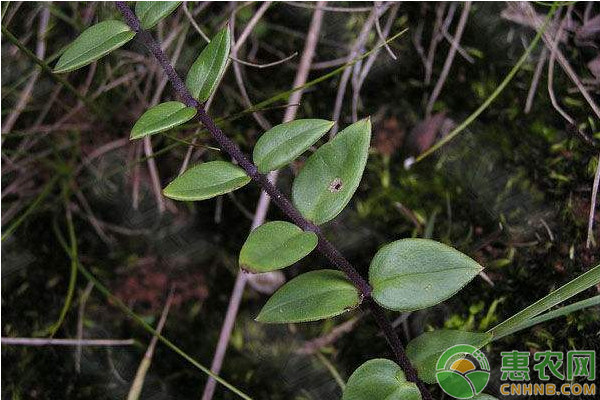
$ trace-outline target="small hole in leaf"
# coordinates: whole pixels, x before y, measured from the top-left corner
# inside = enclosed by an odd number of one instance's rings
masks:
[[[342,189],[343,185],[343,184],[340,178],[336,178],[330,183],[329,187],[329,189],[332,193],[336,193],[338,192]]]

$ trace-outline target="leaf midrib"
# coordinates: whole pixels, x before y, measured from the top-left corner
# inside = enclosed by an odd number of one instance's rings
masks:
[[[72,67],[73,65],[77,65],[77,62],[82,58],[100,47],[104,44],[116,38],[116,37],[125,33],[129,33],[132,31],[128,30],[123,30],[111,36],[107,39],[93,47],[82,53],[78,56],[74,58],[69,62],[62,66],[62,69]],[[112,45],[110,49],[106,50],[109,51],[114,47]]]
[[[296,239],[305,235],[307,233],[305,232],[302,231],[298,232],[293,236],[287,239],[283,242],[267,252],[263,258],[266,259],[270,257],[270,256],[286,246],[287,244]],[[270,265],[273,263],[265,263],[261,265]],[[300,252],[297,253],[300,254]]]
[[[418,272],[400,273],[393,276],[377,279],[378,278],[373,279],[373,285],[385,284],[390,281],[404,278],[408,276],[412,276],[427,275],[442,272],[461,270],[476,271],[478,272],[482,270],[480,268],[462,267],[455,267],[453,268],[449,268],[432,271],[422,272]]]
[[[277,304],[269,308],[265,308],[261,314],[266,313],[270,313],[274,310],[281,307],[285,306],[291,303],[297,302],[301,302],[312,297],[319,295],[324,295],[335,292],[356,292],[356,289],[353,287],[348,287],[346,288],[342,288],[328,289],[324,291],[321,291],[317,293],[309,293],[305,296],[299,296],[294,298]]]

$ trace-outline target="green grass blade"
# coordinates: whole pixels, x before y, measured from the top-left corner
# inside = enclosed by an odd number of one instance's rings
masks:
[[[58,319],[55,323],[48,328],[48,334],[52,337],[58,330],[63,323],[67,313],[71,306],[75,290],[77,275],[78,251],[77,240],[71,214],[68,210],[66,217],[68,229],[70,246],[67,246],[64,240],[61,242],[71,261],[70,275],[66,297]],[[57,233],[57,237],[61,236],[57,225],[53,225]],[[68,201],[65,201],[65,207],[68,207]]]
[[[600,305],[600,295],[598,295],[560,308],[530,319],[515,327],[512,330],[504,332],[502,336],[494,336],[493,341],[533,326],[559,317],[567,315],[585,308]]]
[[[530,320],[554,306],[593,286],[600,283],[600,265],[597,266],[569,282],[516,314],[488,331],[491,334],[495,337],[502,337],[514,331],[518,327],[525,324]]]

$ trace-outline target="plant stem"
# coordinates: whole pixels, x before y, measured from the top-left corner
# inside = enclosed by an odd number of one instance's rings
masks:
[[[158,42],[147,32],[141,29],[139,20],[125,2],[117,1],[116,6],[122,14],[126,22],[138,35],[155,57],[169,78],[175,90],[185,104],[198,110],[196,117],[225,151],[244,169],[248,176],[260,186],[271,198],[274,203],[299,227],[305,231],[312,231],[317,235],[319,240],[317,248],[331,263],[344,272],[358,290],[375,317],[387,340],[390,344],[399,363],[409,380],[417,383],[425,400],[431,399],[431,395],[423,383],[419,381],[416,371],[412,366],[405,353],[399,338],[382,309],[371,298],[372,287],[368,283],[339,251],[325,237],[320,228],[303,217],[288,198],[277,188],[271,183],[265,175],[259,173],[257,167],[243,153],[237,144],[225,135],[206,112],[203,105],[193,98],[163,52]]]

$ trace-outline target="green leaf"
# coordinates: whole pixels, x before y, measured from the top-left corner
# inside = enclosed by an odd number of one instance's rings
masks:
[[[194,107],[186,107],[183,103],[175,101],[171,101],[156,105],[145,112],[135,124],[132,129],[130,136],[130,140],[137,139],[165,131],[182,124],[194,117],[197,111]]]
[[[427,383],[436,383],[436,364],[441,354],[451,347],[458,344],[469,344],[478,348],[482,347],[491,341],[492,335],[485,333],[480,333],[452,330],[439,330],[431,332],[426,332],[409,342],[406,348],[406,353],[413,365],[417,370],[420,378]]]
[[[143,29],[149,29],[155,26],[159,21],[172,13],[181,3],[181,1],[136,1],[135,12],[140,22]]]
[[[421,396],[420,392],[415,383],[407,381],[403,372],[399,366],[392,361],[385,359],[373,359],[366,362],[356,369],[350,377],[344,390],[342,400],[372,400],[376,399],[395,400],[420,400]]]
[[[403,239],[391,243],[381,248],[372,260],[369,271],[369,280],[373,288],[373,298],[382,306],[389,309],[399,311],[408,311],[422,309],[442,302],[457,292],[476,276],[483,269],[479,264],[467,256],[451,247],[435,241],[426,239]]]
[[[494,338],[500,338],[517,331],[520,326],[526,327],[527,321],[554,306],[587,289],[600,283],[600,265],[598,265],[554,291],[488,331],[496,337]]]
[[[295,225],[291,223],[282,221],[273,221],[260,226],[251,232],[248,238],[242,247],[239,258],[239,263],[240,267],[255,273],[261,273],[280,269],[291,265],[298,261],[310,253],[316,246],[318,242],[317,235],[313,232],[305,232]]]
[[[269,130],[260,137],[254,148],[253,155],[253,159],[258,168],[260,173],[266,173],[270,171],[276,170],[291,162],[309,148],[329,130],[334,124],[334,122],[318,119],[300,119],[278,125]]]
[[[303,216],[316,224],[322,224],[336,217],[349,202],[359,184],[367,161],[371,130],[370,119],[364,119],[351,125],[338,134],[335,138],[321,147],[309,157],[293,184],[293,201]]]
[[[228,26],[219,32],[203,50],[193,64],[188,73],[186,81],[186,85],[190,91],[193,97],[202,102],[207,101],[216,88],[224,73],[226,66],[230,50],[231,39]]]
[[[302,274],[288,282],[275,292],[267,302],[257,317],[255,321],[267,323],[289,323],[314,321],[338,315],[358,306],[361,300],[357,289],[347,280],[341,271],[323,269]]]
[[[133,38],[136,34],[124,23],[117,20],[107,20],[94,25],[87,29],[72,43],[67,48],[61,56],[54,69],[54,73],[62,73],[72,71],[87,65],[104,56],[123,45]]]
[[[233,191],[245,185],[251,180],[241,168],[225,161],[214,161],[203,163],[192,167],[186,171],[169,184],[163,191],[165,196],[176,200],[189,201],[204,200]]]

